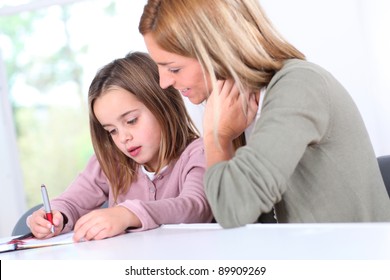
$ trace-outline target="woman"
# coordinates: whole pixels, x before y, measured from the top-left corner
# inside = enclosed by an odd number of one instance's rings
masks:
[[[174,86],[195,105],[207,100],[204,119],[204,137],[207,167],[205,178],[205,191],[216,219],[223,227],[235,227],[254,222],[259,215],[274,209],[278,222],[353,222],[390,221],[390,205],[372,146],[362,119],[352,99],[340,83],[329,73],[319,66],[305,60],[305,56],[280,36],[267,18],[257,0],[180,0],[150,0],[146,4],[139,26],[149,53],[159,67],[160,87]]]

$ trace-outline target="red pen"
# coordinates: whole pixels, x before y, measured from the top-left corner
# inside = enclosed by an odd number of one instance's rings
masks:
[[[46,219],[52,224],[51,231],[53,234],[54,232],[53,215],[52,213],[50,204],[48,194],[46,188],[44,184],[41,185],[41,190],[44,207],[46,214]]]

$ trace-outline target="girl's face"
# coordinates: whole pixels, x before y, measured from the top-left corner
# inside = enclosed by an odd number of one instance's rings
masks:
[[[211,85],[209,75],[204,76],[200,63],[195,59],[168,52],[159,47],[151,34],[145,34],[144,39],[149,53],[153,60],[157,63],[160,77],[160,86],[164,89],[171,86],[180,91],[183,96],[188,97],[193,104],[199,104],[206,100],[211,90]],[[206,82],[208,86],[210,90],[207,89]]]
[[[117,147],[127,156],[131,158],[136,162],[145,166],[150,171],[155,171],[158,165],[158,156],[161,138],[161,129],[157,120],[150,110],[131,93],[119,87],[115,87],[104,93],[95,100],[93,108],[94,113],[98,120],[105,130],[109,133]]]

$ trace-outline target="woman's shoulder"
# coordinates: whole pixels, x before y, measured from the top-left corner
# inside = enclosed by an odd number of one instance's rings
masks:
[[[284,62],[283,67],[274,75],[277,77],[288,75],[290,76],[295,74],[300,76],[303,75],[311,77],[320,77],[331,76],[331,75],[326,69],[319,65],[313,62],[308,61],[299,59],[289,59]]]
[[[284,63],[282,68],[278,71],[277,71],[266,88],[269,89],[273,88],[277,84],[281,84],[282,81],[284,85],[299,85],[306,88],[314,87],[319,88],[321,87],[325,89],[334,84],[336,80],[333,75],[324,68],[314,63],[305,60],[295,59],[287,59]]]
[[[317,64],[313,62],[305,60],[299,59],[289,59],[285,60],[281,69],[281,71],[285,71],[293,69],[309,69],[322,71],[325,69],[324,68]]]

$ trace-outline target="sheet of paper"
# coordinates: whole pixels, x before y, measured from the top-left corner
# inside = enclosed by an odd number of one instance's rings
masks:
[[[2,243],[4,244],[0,244],[0,253],[2,252],[6,252],[15,250],[16,248],[16,244],[12,244]]]
[[[33,238],[29,239],[25,239],[23,243],[17,245],[18,249],[22,249],[33,248],[51,246],[58,245],[69,244],[74,242],[72,238],[73,236],[73,232],[68,232],[70,233],[63,234],[47,239],[39,239]]]

